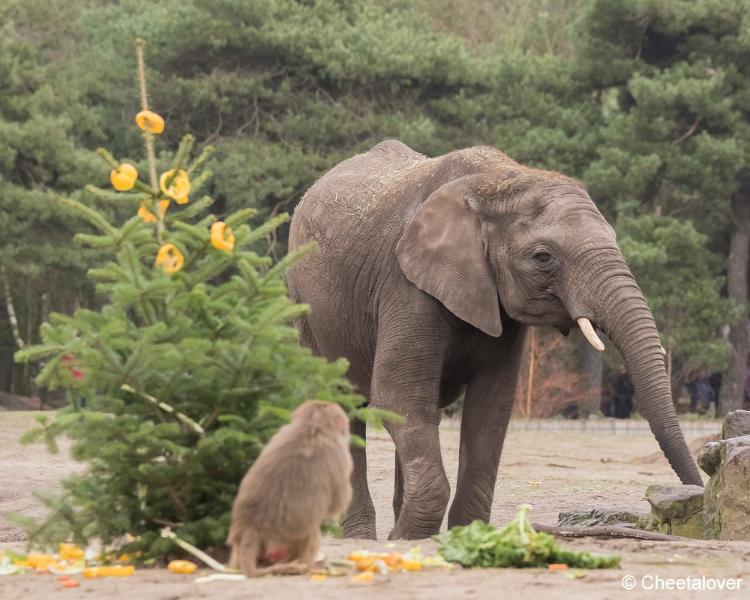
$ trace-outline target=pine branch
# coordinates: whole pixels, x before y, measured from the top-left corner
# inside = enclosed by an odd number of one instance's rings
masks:
[[[109,235],[117,244],[118,240],[118,230],[110,224],[103,216],[96,211],[75,200],[67,198],[60,198],[60,202],[66,206],[78,212],[92,224]]]
[[[165,218],[166,222],[184,222],[189,219],[190,219],[199,214],[212,205],[214,201],[210,196],[203,196],[201,199],[195,202],[191,201],[189,206],[179,211],[176,211]]]
[[[154,307],[145,299],[145,291],[141,283],[140,272],[141,263],[129,243],[122,243],[120,246],[129,264],[133,277],[133,283],[137,289],[142,293],[139,296],[139,301],[145,318],[148,324],[153,324],[156,320],[156,316],[154,312]]]
[[[253,208],[245,208],[237,211],[230,216],[225,219],[226,225],[230,227],[235,227],[245,222],[253,217],[258,213],[257,209]]]
[[[698,117],[686,132],[676,139],[671,142],[672,145],[679,145],[693,135],[696,131],[701,121],[701,117]]]
[[[103,200],[121,203],[121,202],[126,201],[138,202],[144,200],[144,193],[135,193],[119,192],[111,190],[103,189],[93,185],[87,185],[84,189],[88,192]],[[144,184],[137,180],[135,186],[150,195],[145,198],[151,198],[152,191]]]
[[[186,134],[182,139],[178,148],[172,170],[172,174],[165,181],[165,187],[168,189],[171,185],[174,179],[182,169],[184,163],[187,158],[194,143],[195,139],[191,134]]]
[[[206,169],[206,170],[201,171],[201,173],[194,178],[190,180],[191,188],[191,194],[197,194],[203,187],[207,181],[211,178],[213,174],[210,170]]]
[[[301,259],[303,256],[317,247],[317,242],[312,241],[299,247],[290,252],[270,269],[266,273],[263,278],[264,282],[278,276]]]
[[[187,169],[188,176],[190,175],[203,165],[210,157],[215,151],[214,147],[210,146],[206,146],[198,157],[191,163]]]

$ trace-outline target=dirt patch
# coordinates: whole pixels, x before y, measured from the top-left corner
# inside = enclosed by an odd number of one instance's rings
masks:
[[[68,452],[68,444],[64,442],[60,444],[60,454],[49,454],[44,445],[21,446],[19,439],[22,434],[33,427],[37,416],[43,415],[50,419],[55,416],[50,413],[28,412],[17,412],[0,412],[0,542],[11,542],[25,539],[23,531],[12,525],[5,516],[16,512],[27,517],[40,518],[46,510],[33,495],[34,492],[53,492],[59,489],[61,480],[80,470],[81,466],[70,459]]]
[[[670,543],[585,539],[563,541],[563,545],[605,553],[617,552],[623,556],[622,569],[587,572],[581,579],[570,579],[565,573],[531,569],[433,571],[392,575],[368,586],[354,584],[344,577],[314,583],[303,577],[195,584],[194,577],[172,575],[163,570],[140,570],[133,578],[83,581],[77,590],[61,590],[55,577],[31,574],[0,579],[3,599],[46,599],[60,593],[69,598],[111,598],[132,597],[161,599],[190,598],[321,598],[342,599],[379,597],[418,598],[472,598],[531,595],[582,599],[655,597],[662,598],[744,598],[750,583],[750,542],[700,542]],[[655,454],[659,447],[649,433],[580,432],[541,430],[510,432],[506,441],[492,512],[492,522],[500,524],[509,521],[519,504],[527,502],[534,506],[533,519],[544,524],[556,524],[558,512],[598,507],[647,513],[644,491],[651,483],[678,483],[665,459],[635,464],[636,459]],[[44,511],[31,494],[32,490],[57,489],[61,479],[79,468],[63,453],[49,456],[43,446],[21,447],[16,440],[34,422],[32,413],[0,413],[0,535],[1,547],[22,548],[22,533],[1,517],[10,512],[39,517]],[[369,481],[378,515],[379,542],[325,539],[322,550],[328,557],[342,557],[355,548],[386,549],[386,536],[392,525],[393,450],[387,434],[375,431],[368,434]],[[671,579],[704,578],[720,580],[744,577],[742,591],[726,590],[696,591],[643,589]],[[449,419],[441,429],[444,463],[454,489],[458,454],[458,423]],[[418,543],[427,552],[434,551],[434,543],[428,540],[416,543],[398,542],[394,548],[404,550]],[[634,576],[635,592],[622,588],[624,576]]]
[[[688,448],[693,457],[696,458],[701,449],[709,442],[719,441],[720,437],[720,433],[717,433],[705,436],[696,437],[696,438],[688,440]],[[631,462],[634,464],[651,464],[663,462],[666,460],[661,450],[644,456],[634,458]]]

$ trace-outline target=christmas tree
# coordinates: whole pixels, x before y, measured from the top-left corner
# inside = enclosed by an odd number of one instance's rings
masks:
[[[169,168],[159,174],[154,145],[165,121],[148,107],[142,42],[136,42],[142,109],[135,118],[145,140],[147,176],[144,182],[134,164],[120,162],[102,148],[97,152],[109,165],[113,191],[88,185],[84,198],[130,205],[137,214],[118,227],[109,220],[92,202],[69,199],[59,200],[98,231],[94,234],[77,234],[76,240],[100,253],[102,263],[88,272],[104,302],[98,310],[80,309],[72,315],[54,314],[41,330],[42,344],[17,352],[16,360],[41,362],[38,385],[65,390],[71,403],[51,421],[40,415],[40,426],[25,436],[26,442],[44,439],[53,452],[60,434],[72,440],[72,456],[87,466],[82,473],[63,481],[63,495],[43,498],[52,510],[44,523],[29,525],[31,544],[44,545],[70,540],[86,545],[93,540],[150,558],[161,557],[176,551],[170,540],[160,537],[160,529],[170,527],[185,540],[204,548],[224,547],[232,503],[240,480],[271,436],[299,403],[310,397],[341,403],[353,417],[370,415],[343,376],[348,366],[344,360],[330,363],[299,346],[292,321],[308,309],[288,300],[284,277],[286,269],[311,248],[301,248],[275,264],[259,250],[268,235],[288,219],[287,215],[277,216],[258,226],[250,226],[253,209],[240,210],[221,219],[207,212],[213,200],[199,192],[211,176],[205,165],[212,151],[207,147],[193,159],[194,137],[185,135]]]

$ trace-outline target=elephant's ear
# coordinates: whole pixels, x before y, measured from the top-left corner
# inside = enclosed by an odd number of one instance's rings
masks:
[[[490,270],[481,239],[479,216],[468,207],[470,191],[465,182],[458,180],[443,186],[431,194],[417,210],[404,232],[396,248],[397,257],[401,268],[407,279],[419,288],[437,299],[455,315],[491,336],[500,336],[502,332],[497,286]]]

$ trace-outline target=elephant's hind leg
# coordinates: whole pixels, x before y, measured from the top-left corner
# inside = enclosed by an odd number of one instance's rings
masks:
[[[376,514],[369,490],[367,479],[367,467],[366,448],[352,445],[351,450],[353,462],[353,468],[351,481],[352,485],[352,499],[343,522],[344,535],[349,538],[376,539]],[[351,424],[351,431],[353,435],[357,435],[366,441],[366,424],[355,419]]]
[[[376,514],[369,490],[367,479],[367,461],[365,448],[351,445],[353,468],[351,479],[352,489],[352,499],[342,523],[345,537],[351,538],[376,539]],[[313,314],[300,316],[295,324],[300,334],[300,343],[304,346],[310,348],[314,354],[333,360],[341,356],[336,344],[323,335],[319,344],[313,329]],[[361,374],[354,376],[351,369],[347,376],[356,386],[358,390],[369,402],[370,384],[368,376]],[[354,420],[351,424],[351,433],[366,440],[366,423]],[[325,322],[325,317],[318,315],[318,323]],[[303,302],[302,298],[294,297],[295,302]],[[317,328],[318,332],[326,330]]]

